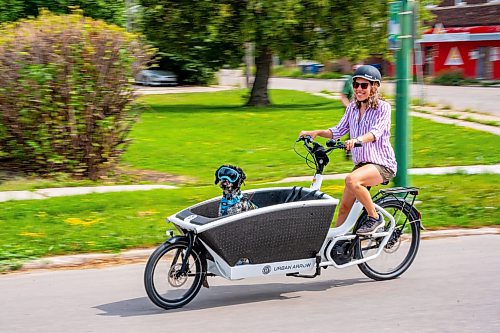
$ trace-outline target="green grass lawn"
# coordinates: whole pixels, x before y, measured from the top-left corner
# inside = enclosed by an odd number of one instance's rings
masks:
[[[244,107],[244,92],[235,90],[215,93],[151,96],[141,97],[151,108],[140,117],[131,134],[133,141],[123,158],[123,164],[131,168],[152,170],[189,177],[189,185],[177,190],[97,194],[32,201],[5,202],[0,204],[0,269],[16,265],[26,259],[61,254],[101,251],[113,251],[159,244],[164,238],[165,227],[164,218],[184,207],[219,194],[218,188],[213,185],[213,173],[220,164],[228,163],[240,165],[248,175],[247,188],[260,187],[265,182],[292,176],[311,175],[312,171],[305,166],[304,161],[293,152],[292,146],[300,130],[330,127],[338,122],[343,113],[340,102],[293,91],[271,91],[273,106],[266,108]],[[423,214],[424,225],[431,229],[446,227],[474,227],[498,224],[498,175],[413,176],[413,183],[422,188],[419,207]],[[461,127],[435,123],[421,118],[413,118],[411,146],[413,152],[412,167],[421,167],[484,164],[494,164],[500,161],[497,136]],[[20,181],[0,186],[0,190],[9,190],[89,183],[74,182],[64,177],[36,184],[36,180],[30,183]],[[344,160],[341,151],[333,154],[325,173],[348,172],[352,167],[352,162]],[[342,181],[324,183],[324,191],[337,197],[342,193]]]
[[[341,102],[310,95],[303,92],[271,90],[271,96],[274,106],[267,108],[243,107],[243,91],[228,91],[206,94],[162,95],[142,97],[142,100],[151,106],[151,110],[143,114],[131,133],[133,142],[123,157],[123,162],[131,167],[161,171],[174,174],[190,176],[194,183],[205,184],[212,182],[213,171],[221,164],[228,163],[240,165],[246,172],[249,180],[255,182],[309,174],[302,161],[291,148],[300,130],[332,127],[337,123],[343,114]],[[492,164],[500,162],[500,152],[497,148],[499,139],[495,135],[457,126],[436,123],[420,118],[412,118],[412,167],[423,167],[483,164]],[[328,173],[348,172],[353,164],[340,158],[340,154],[333,158],[333,162],[328,168]]]
[[[227,163],[240,165],[247,174],[248,180],[254,183],[302,175],[310,175],[310,170],[304,167],[303,160],[294,153],[292,147],[300,130],[332,127],[339,121],[344,111],[340,102],[296,91],[270,90],[273,106],[265,108],[243,107],[246,93],[243,89],[211,93],[175,94],[145,96],[140,99],[150,106],[148,111],[143,113],[131,132],[132,143],[122,158],[122,165],[130,169],[143,169],[180,176],[187,176],[187,183],[198,185],[210,184],[213,180],[213,173],[219,165]],[[498,137],[492,134],[456,126],[436,123],[420,118],[412,118],[412,138],[410,142],[412,150],[411,167],[422,167],[485,164],[493,164],[500,162],[500,151],[498,147]],[[74,181],[60,175],[55,178],[42,180],[36,179],[22,179],[0,183],[0,190],[21,190],[47,187],[92,185],[87,181]],[[352,167],[352,162],[343,160],[341,152],[332,154],[332,162],[327,169],[327,173],[347,173]],[[123,183],[135,183],[134,177],[123,177],[112,181]],[[100,185],[103,181],[94,184]]]
[[[88,252],[110,252],[130,248],[154,246],[165,240],[165,230],[174,226],[165,223],[165,217],[197,202],[219,195],[217,185],[199,187],[181,188],[174,190],[160,190],[136,192],[112,193],[54,198],[43,200],[1,202],[0,219],[0,270],[15,267],[27,259],[53,255]],[[496,175],[447,175],[445,176],[416,176],[412,178],[413,184],[421,188],[418,206],[422,213],[424,226],[429,229],[448,227],[478,227],[498,224],[499,212],[497,190],[500,185],[500,177]],[[335,197],[340,197],[343,186],[343,181],[325,181],[323,191]],[[249,183],[246,188],[262,187]],[[308,186],[308,183],[290,184]]]

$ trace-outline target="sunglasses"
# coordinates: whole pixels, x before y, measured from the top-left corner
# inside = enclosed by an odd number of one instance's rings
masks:
[[[361,86],[362,89],[367,89],[369,85],[369,83],[367,82],[360,83],[356,82],[353,82],[352,85],[354,89],[356,89]]]
[[[227,180],[232,183],[236,182],[239,178],[241,174],[237,171],[231,168],[227,167],[221,167],[217,172],[217,178],[220,180]]]

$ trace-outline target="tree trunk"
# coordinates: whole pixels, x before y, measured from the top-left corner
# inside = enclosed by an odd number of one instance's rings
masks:
[[[246,105],[249,106],[266,106],[270,105],[270,101],[268,95],[268,81],[270,74],[272,59],[272,53],[270,49],[266,46],[261,46],[257,51],[257,56],[255,61],[256,67],[256,73],[250,97]]]

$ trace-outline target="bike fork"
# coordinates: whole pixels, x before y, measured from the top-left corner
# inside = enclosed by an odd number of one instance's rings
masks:
[[[186,250],[186,252],[183,258],[182,257],[182,262],[180,270],[176,273],[179,276],[185,275],[187,274],[188,264],[188,260],[194,244],[195,237],[194,233],[190,232],[187,233],[188,239],[188,246]]]

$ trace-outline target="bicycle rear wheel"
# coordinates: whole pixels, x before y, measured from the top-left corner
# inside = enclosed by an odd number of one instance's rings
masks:
[[[153,303],[160,307],[167,309],[182,307],[191,301],[199,291],[206,274],[206,259],[202,252],[193,247],[187,261],[187,269],[185,273],[181,273],[182,262],[187,253],[188,243],[184,241],[176,241],[173,243],[164,243],[152,254],[147,263],[144,275],[144,280],[146,292]]]
[[[366,276],[375,280],[387,280],[396,278],[405,272],[410,266],[415,258],[418,251],[420,239],[420,226],[419,217],[417,211],[404,201],[393,198],[385,198],[376,203],[383,208],[394,217],[396,224],[395,229],[388,242],[384,247],[380,255],[376,258],[358,265],[360,269]],[[361,237],[356,248],[356,253],[358,258],[362,258],[370,256],[376,253],[382,238],[376,239],[369,237]],[[385,229],[387,230],[390,222],[386,221]]]

